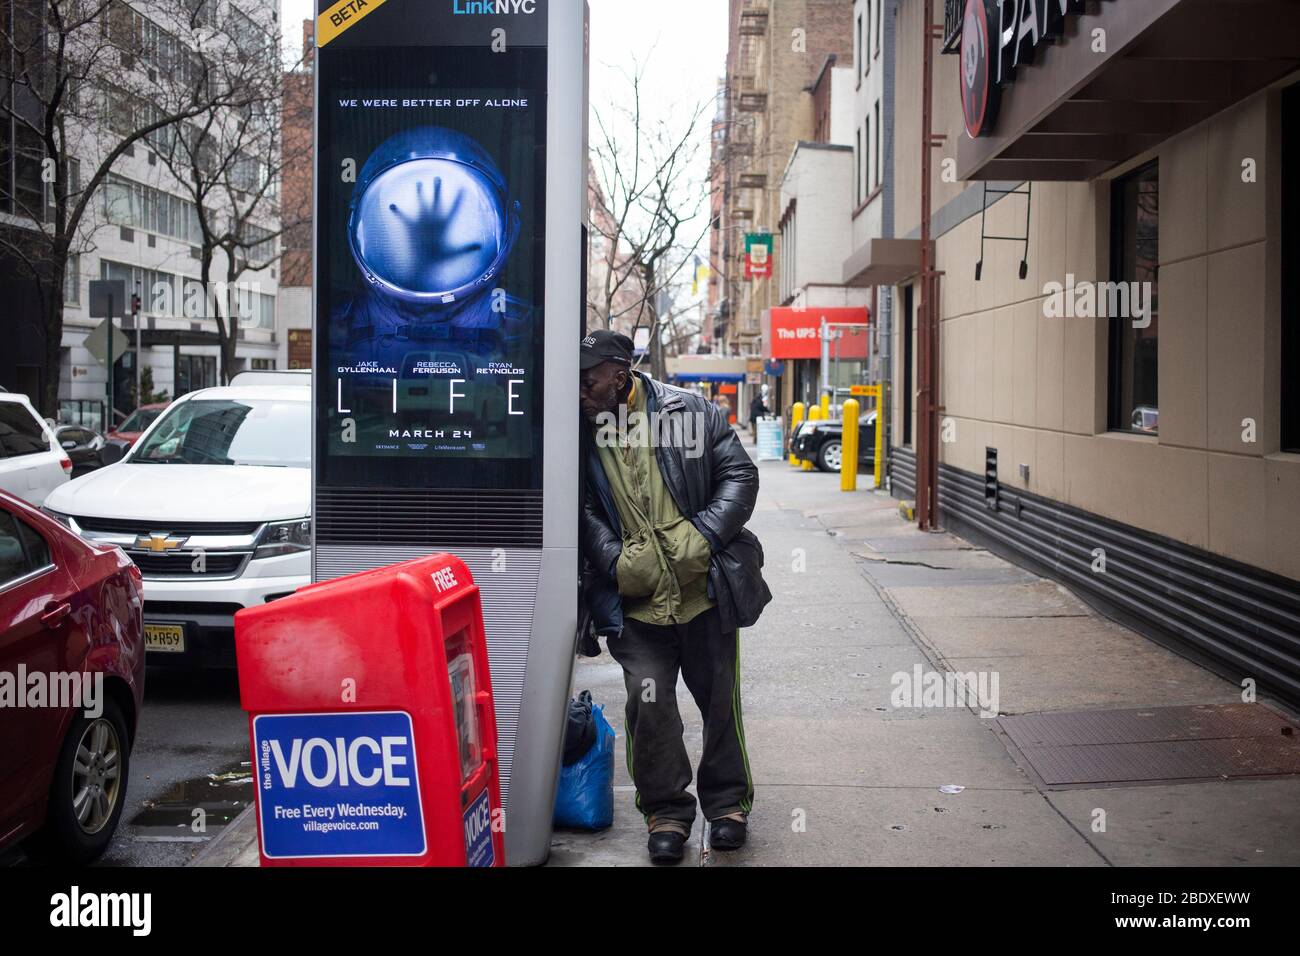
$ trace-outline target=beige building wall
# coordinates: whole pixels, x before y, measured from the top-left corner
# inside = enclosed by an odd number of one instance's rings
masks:
[[[941,401],[953,441],[940,444],[943,463],[982,474],[986,446],[998,448],[999,481],[1289,578],[1300,579],[1300,455],[1280,452],[1280,184],[1280,116],[1276,89],[1256,94],[1115,170],[1116,176],[1155,158],[1159,163],[1159,437],[1107,431],[1108,320],[1045,317],[1045,283],[1109,279],[1109,178],[1089,183],[1033,183],[1026,280],[1019,280],[1020,243],[986,242],[982,282],[973,278],[981,240],[979,211],[936,239],[941,325]],[[895,156],[898,235],[918,228],[920,201],[920,5],[912,2],[900,10]],[[942,158],[954,155],[961,126],[955,56],[935,56],[935,131],[949,138],[936,154],[933,211],[977,184],[943,182]],[[1024,231],[1025,199],[1010,195],[988,208],[987,233],[1014,236]],[[900,288],[894,346],[896,388],[902,390],[903,322]],[[903,408],[915,413],[915,396],[895,400],[894,434],[901,443]],[[1251,157],[1258,163],[1258,182],[1243,182],[1242,162]],[[1242,441],[1246,418],[1255,422],[1255,442]]]

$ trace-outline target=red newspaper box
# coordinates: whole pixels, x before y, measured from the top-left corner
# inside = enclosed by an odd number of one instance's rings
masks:
[[[249,715],[262,866],[323,865],[504,866],[495,720],[479,591],[464,563],[450,554],[437,555],[305,587],[292,596],[235,614],[235,637],[242,705]]]

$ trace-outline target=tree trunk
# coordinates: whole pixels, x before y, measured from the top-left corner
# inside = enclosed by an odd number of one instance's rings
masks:
[[[42,291],[45,335],[44,376],[42,395],[33,396],[43,417],[57,420],[61,371],[61,348],[64,318],[64,298],[62,289],[66,267],[66,252],[61,255],[57,253],[53,256],[52,275],[47,279],[36,277],[33,281],[46,284]],[[112,410],[110,406],[106,424],[111,421]]]
[[[234,255],[228,251],[227,256],[228,266],[226,288],[226,313],[228,324],[228,330],[222,341],[221,348],[223,382],[228,385],[235,365],[239,323],[237,293],[236,287],[237,275],[234,271]]]

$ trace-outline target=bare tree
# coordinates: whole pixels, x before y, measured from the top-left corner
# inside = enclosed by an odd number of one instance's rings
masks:
[[[672,110],[669,115],[651,116],[643,108],[644,67],[634,65],[632,72],[622,72],[626,87],[612,94],[610,105],[594,110],[598,135],[591,152],[592,167],[602,207],[591,216],[591,226],[605,260],[597,274],[603,280],[598,288],[589,289],[589,310],[611,326],[620,325],[634,332],[643,327],[650,329],[651,363],[654,375],[663,376],[663,335],[672,307],[673,289],[684,281],[683,273],[710,228],[707,214],[701,227],[695,226],[709,206],[709,176],[696,173],[697,157],[709,147],[707,115],[713,104],[711,97],[685,110]]]
[[[69,256],[92,248],[94,223],[91,206],[110,177],[115,163],[141,141],[153,141],[216,108],[243,109],[257,93],[245,83],[250,70],[249,58],[231,55],[238,43],[216,21],[214,0],[151,0],[139,10],[119,0],[6,0],[0,9],[0,119],[13,130],[14,188],[0,190],[0,206],[23,223],[0,228],[0,252],[31,276],[38,291],[45,346],[45,383],[38,403],[46,416],[57,415],[64,308],[63,289]]]
[[[287,142],[282,134],[287,122],[310,122],[310,116],[285,116],[286,109],[310,110],[310,103],[287,106],[283,93],[284,68],[279,57],[279,38],[246,23],[230,23],[226,32],[241,39],[238,55],[250,59],[244,79],[244,100],[237,107],[215,102],[203,113],[182,125],[159,156],[196,207],[200,276],[197,284],[204,308],[202,318],[215,321],[220,347],[220,372],[223,383],[233,375],[240,317],[247,318],[255,288],[242,288],[241,276],[269,268],[280,259],[278,238],[302,223],[302,209],[283,219],[278,186],[285,168],[310,161],[310,140]],[[242,17],[233,7],[227,16]],[[213,273],[225,262],[219,277]]]

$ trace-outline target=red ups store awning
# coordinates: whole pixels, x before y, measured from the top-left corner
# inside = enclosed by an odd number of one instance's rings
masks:
[[[801,359],[821,359],[820,327],[823,317],[830,326],[849,324],[863,325],[869,321],[869,311],[866,307],[804,308],[777,307],[764,311],[763,359],[768,360]],[[866,328],[853,329],[841,329],[842,335],[831,343],[831,355],[840,359],[859,360],[868,358],[869,337]]]

